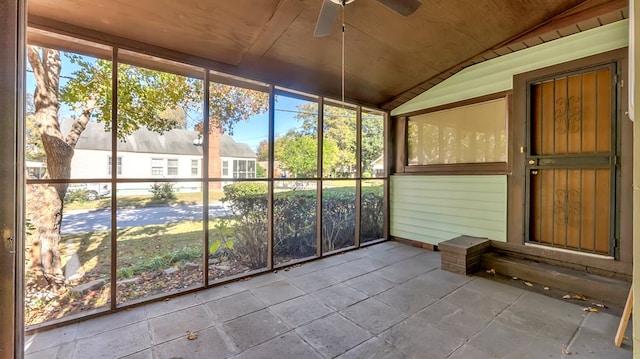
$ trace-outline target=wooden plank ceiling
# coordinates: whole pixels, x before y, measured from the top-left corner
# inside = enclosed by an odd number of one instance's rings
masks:
[[[29,23],[32,27],[71,33],[140,51],[155,52],[159,55],[210,66],[214,69],[297,90],[339,98],[341,93],[341,35],[338,22],[331,36],[314,39],[313,33],[322,0],[244,0],[222,1],[200,0],[28,0]],[[402,104],[467,66],[560,37],[627,18],[627,0],[424,0],[422,5],[412,16],[402,17],[374,0],[357,0],[345,8],[346,29],[345,40],[345,94],[347,99],[389,110]]]

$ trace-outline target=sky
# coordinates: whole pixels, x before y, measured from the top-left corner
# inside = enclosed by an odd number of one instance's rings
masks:
[[[246,122],[240,122],[235,124],[232,138],[233,137],[236,142],[245,143],[255,150],[260,142],[268,138],[268,113],[253,116]],[[294,118],[297,105],[305,103],[305,101],[290,97],[282,96],[277,96],[275,107],[275,126],[274,130],[276,138],[285,134],[290,128],[297,128],[302,124]],[[74,72],[80,68],[72,62],[61,52],[61,72],[60,87],[63,87]],[[26,90],[28,94],[32,94],[35,90],[35,80],[32,72],[28,69],[26,76]],[[75,112],[68,105],[62,104],[60,111],[60,118],[73,116]],[[188,118],[196,118],[202,115],[197,113],[190,113]],[[82,57],[87,61],[95,60],[94,58],[87,56]]]

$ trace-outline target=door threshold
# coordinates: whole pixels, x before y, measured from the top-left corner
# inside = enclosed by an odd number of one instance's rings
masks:
[[[583,252],[569,249],[555,247],[543,245],[538,244],[529,242],[525,242],[524,245],[526,246],[555,251],[559,252],[579,255],[587,257],[597,258],[602,259],[614,260],[616,259],[612,256],[599,254]]]

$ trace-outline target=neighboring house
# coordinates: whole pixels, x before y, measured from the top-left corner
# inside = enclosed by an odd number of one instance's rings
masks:
[[[381,155],[373,161],[371,163],[371,168],[373,169],[373,173],[371,173],[372,177],[383,177],[385,176],[384,167],[384,155]]]
[[[116,174],[119,179],[182,179],[173,187],[181,192],[200,191],[202,184],[198,181],[183,181],[190,178],[197,179],[202,178],[203,146],[199,145],[198,132],[179,129],[168,131],[161,135],[146,129],[139,129],[118,143]],[[77,144],[71,166],[71,178],[111,178],[113,169],[112,165],[111,136],[110,132],[105,132],[103,125],[95,122],[89,122]],[[235,142],[233,138],[223,133],[220,137],[220,171],[219,178],[256,178],[256,154],[247,144]],[[147,194],[151,183],[135,183],[127,182],[118,184],[117,192],[121,194]],[[63,128],[70,125],[67,119],[62,124]]]

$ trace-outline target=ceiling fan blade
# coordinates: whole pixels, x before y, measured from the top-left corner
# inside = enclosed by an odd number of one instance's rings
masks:
[[[324,0],[322,6],[316,25],[314,33],[314,37],[321,37],[328,36],[332,31],[340,10],[341,5],[335,3],[330,0]]]
[[[376,0],[380,3],[391,10],[396,12],[404,16],[408,16],[415,12],[419,8],[422,3],[422,0]]]

